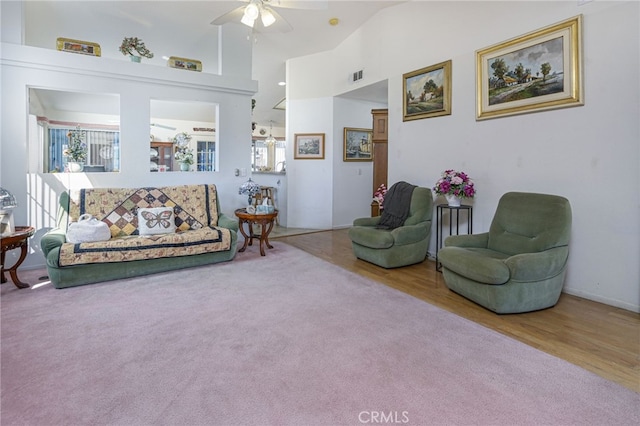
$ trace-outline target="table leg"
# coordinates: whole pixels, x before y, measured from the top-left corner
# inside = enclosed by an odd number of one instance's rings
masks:
[[[4,269],[4,267],[2,271],[2,282],[6,282],[6,279],[4,275],[5,270],[9,273],[14,284],[17,288],[29,288],[29,283],[24,283],[20,281],[17,275],[17,270],[18,268],[26,258],[28,249],[26,242],[23,244],[21,244],[21,253],[19,258],[13,267]],[[2,253],[3,258],[2,263],[4,266],[4,253]]]
[[[237,251],[242,252],[246,250],[248,244],[251,239],[246,233],[245,234],[244,227],[245,221],[241,220],[239,222],[239,229],[244,238],[244,243],[242,247]]]
[[[269,249],[272,249],[274,247],[269,243],[269,239],[268,238],[274,226],[275,221],[273,220],[272,220],[267,224],[268,228],[265,234],[265,237],[264,237],[266,245]]]
[[[1,283],[3,283],[7,282],[7,280],[4,273],[5,255],[5,251],[3,249],[0,255],[2,257],[0,258],[1,262],[0,263],[2,266],[1,265],[0,275]]]
[[[269,222],[263,221],[261,223],[260,248],[261,256],[265,256],[265,252],[264,248],[265,244],[270,250],[274,247],[269,243],[268,236],[272,229],[274,225],[274,220],[270,220]]]

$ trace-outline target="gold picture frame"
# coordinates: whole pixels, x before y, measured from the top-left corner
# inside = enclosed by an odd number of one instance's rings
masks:
[[[347,162],[354,161],[373,161],[373,156],[372,129],[354,128],[344,128],[343,151],[343,161]]]
[[[56,39],[56,44],[57,50],[62,51],[86,55],[101,57],[101,48],[99,44],[92,42],[70,39],[60,37]]]
[[[442,116],[451,114],[451,77],[452,61],[448,60],[443,62],[411,72],[403,74],[403,121],[407,121]]]
[[[187,70],[191,71],[202,72],[202,65],[201,61],[193,59],[183,58],[171,56],[168,60],[168,66],[174,68]]]
[[[506,116],[584,105],[583,95],[582,60],[582,14],[569,19],[483,49],[476,51],[476,121]]]
[[[303,134],[294,134],[294,159],[324,159],[325,153],[325,133],[303,133]]]

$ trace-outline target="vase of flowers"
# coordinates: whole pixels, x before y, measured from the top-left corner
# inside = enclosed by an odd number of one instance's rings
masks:
[[[194,163],[194,159],[193,150],[186,147],[182,147],[177,150],[175,157],[176,161],[180,164],[180,171],[190,171],[190,166]]]
[[[63,154],[67,159],[67,164],[69,172],[81,172],[87,155],[87,147],[85,142],[86,132],[78,126],[74,129],[69,131],[67,135],[69,142],[68,146],[64,149]]]
[[[122,42],[119,48],[120,52],[124,55],[131,55],[131,62],[140,62],[142,57],[153,58],[153,53],[148,50],[142,40],[136,37],[125,37]]]
[[[436,183],[433,189],[436,194],[444,195],[447,200],[449,206],[454,207],[460,207],[462,198],[473,198],[476,192],[475,190],[474,183],[465,172],[461,172],[449,169],[443,172],[440,179]]]

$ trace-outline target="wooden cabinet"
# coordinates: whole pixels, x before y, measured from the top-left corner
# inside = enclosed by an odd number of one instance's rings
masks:
[[[373,153],[373,176],[372,195],[382,183],[388,188],[387,176],[388,168],[388,109],[372,109],[373,123],[372,131]],[[377,202],[372,202],[371,206],[372,210],[372,216],[380,215]]]
[[[373,142],[378,141],[382,143],[387,143],[388,139],[388,109],[372,109],[373,121],[373,127],[372,138]]]
[[[174,154],[175,144],[172,142],[151,142],[151,159],[150,157],[151,165],[151,171],[158,171],[159,166],[166,166],[166,171],[170,171],[174,170]]]

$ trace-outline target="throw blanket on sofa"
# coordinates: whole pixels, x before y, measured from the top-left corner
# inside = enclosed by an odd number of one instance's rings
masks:
[[[70,222],[77,221],[80,215],[89,213],[109,226],[112,238],[108,241],[83,243],[79,244],[65,243],[61,246],[58,263],[62,267],[83,264],[106,263],[182,256],[229,250],[231,246],[231,235],[229,229],[217,227],[218,214],[216,202],[217,193],[215,185],[181,185],[183,186],[136,188],[102,188],[82,189],[70,194],[69,217]],[[173,207],[177,232],[168,234],[140,236],[138,228],[138,208]]]
[[[136,235],[114,238],[108,241],[75,244],[71,243],[65,243],[60,247],[59,266],[73,266],[81,264],[108,263],[191,255],[226,250],[230,250],[231,238],[229,229],[223,228],[213,228],[207,227],[201,229],[161,235],[140,236]]]
[[[69,209],[69,216],[71,221],[77,221],[80,215],[87,213],[106,223],[109,227],[113,238],[138,234],[137,208],[166,207],[174,207],[177,232],[217,225],[218,212],[216,210],[216,200],[217,194],[215,185],[184,185],[169,187],[147,188],[104,188],[84,189],[71,193],[71,201]]]
[[[394,229],[403,225],[409,214],[413,191],[416,186],[403,181],[393,184],[385,196],[384,207],[379,223],[376,227],[382,229]]]

